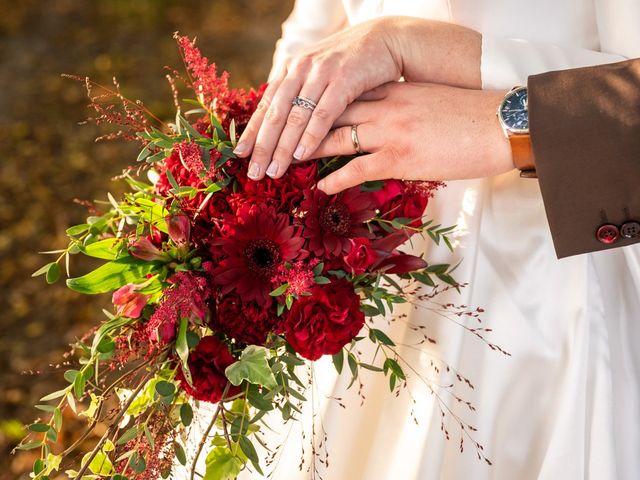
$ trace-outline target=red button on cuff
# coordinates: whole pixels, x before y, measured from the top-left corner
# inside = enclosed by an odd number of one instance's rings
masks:
[[[596,233],[596,237],[601,243],[609,245],[615,242],[620,236],[620,232],[617,226],[612,224],[605,224],[598,228]]]

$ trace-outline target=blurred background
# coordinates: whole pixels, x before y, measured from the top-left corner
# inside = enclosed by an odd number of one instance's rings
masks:
[[[171,119],[174,109],[163,66],[182,68],[172,33],[176,31],[197,39],[203,54],[231,73],[233,86],[257,86],[267,79],[275,41],[279,38],[281,25],[293,6],[293,0],[24,0],[18,1],[0,0],[0,191],[0,480],[28,478],[34,458],[27,453],[14,456],[8,454],[23,435],[22,426],[31,422],[39,413],[32,407],[41,396],[65,386],[61,370],[55,368],[71,341],[101,318],[101,309],[108,304],[107,296],[90,298],[68,291],[62,282],[48,287],[42,277],[32,279],[30,274],[50,259],[36,252],[66,247],[65,230],[69,225],[83,223],[87,210],[73,199],[105,199],[107,192],[122,193],[122,185],[110,180],[135,160],[137,146],[116,142],[94,143],[101,130],[92,125],[77,125],[90,115],[83,85],[61,77],[62,72],[87,76],[105,85],[116,75],[126,97],[142,100],[158,117]]]

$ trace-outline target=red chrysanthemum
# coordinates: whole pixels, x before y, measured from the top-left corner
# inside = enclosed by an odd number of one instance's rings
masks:
[[[338,280],[326,285],[317,285],[312,290],[312,295],[302,297],[295,301],[289,313],[282,324],[281,330],[288,342],[298,354],[310,360],[315,360],[326,354],[332,355],[337,353],[356,336],[363,326],[365,319],[364,314],[360,309],[360,298],[354,293],[353,286],[345,280]]]
[[[262,345],[266,340],[269,333],[273,330],[277,320],[277,316],[274,306],[266,308],[260,307],[254,302],[248,302],[244,301],[237,295],[230,293],[220,298],[217,303],[214,317],[212,323],[212,328],[241,343],[249,344]]]
[[[193,351],[189,353],[188,364],[192,379],[192,386],[187,382],[180,368],[176,377],[185,391],[191,396],[196,399],[213,403],[219,402],[222,397],[227,381],[225,374],[225,369],[236,361],[229,351],[227,346],[214,336],[208,336],[202,338]],[[240,394],[240,389],[232,385],[229,389],[225,398]]]
[[[304,237],[309,239],[309,249],[317,256],[324,257],[344,255],[350,251],[352,238],[361,237],[366,238],[371,235],[364,222],[376,216],[371,195],[360,191],[359,187],[354,187],[334,196],[329,196],[317,189],[313,190],[307,190],[300,208],[303,213]]]
[[[244,207],[237,212],[236,223],[228,229],[227,235],[220,241],[220,245],[211,248],[220,249],[224,257],[214,271],[214,282],[221,286],[221,293],[225,294],[234,291],[245,301],[254,301],[264,309],[273,302],[269,294],[272,289],[272,278],[282,263],[297,258],[304,241],[297,233],[295,228],[289,224],[289,215],[277,214],[273,207],[262,204],[253,207]]]

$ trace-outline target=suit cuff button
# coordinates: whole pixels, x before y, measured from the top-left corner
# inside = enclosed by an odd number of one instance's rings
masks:
[[[620,229],[620,233],[622,237],[628,239],[632,239],[640,237],[640,222],[634,221],[630,221],[623,224]]]
[[[620,236],[620,231],[616,225],[610,224],[605,224],[598,228],[596,234],[596,238],[602,243],[608,245],[613,244]]]

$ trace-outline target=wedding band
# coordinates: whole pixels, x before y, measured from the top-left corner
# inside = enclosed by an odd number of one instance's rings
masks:
[[[313,110],[316,108],[317,104],[310,99],[307,98],[302,96],[297,96],[292,100],[292,105],[311,110]]]
[[[351,137],[354,149],[357,154],[361,154],[362,152],[357,132],[357,125],[352,125],[351,128]]]

